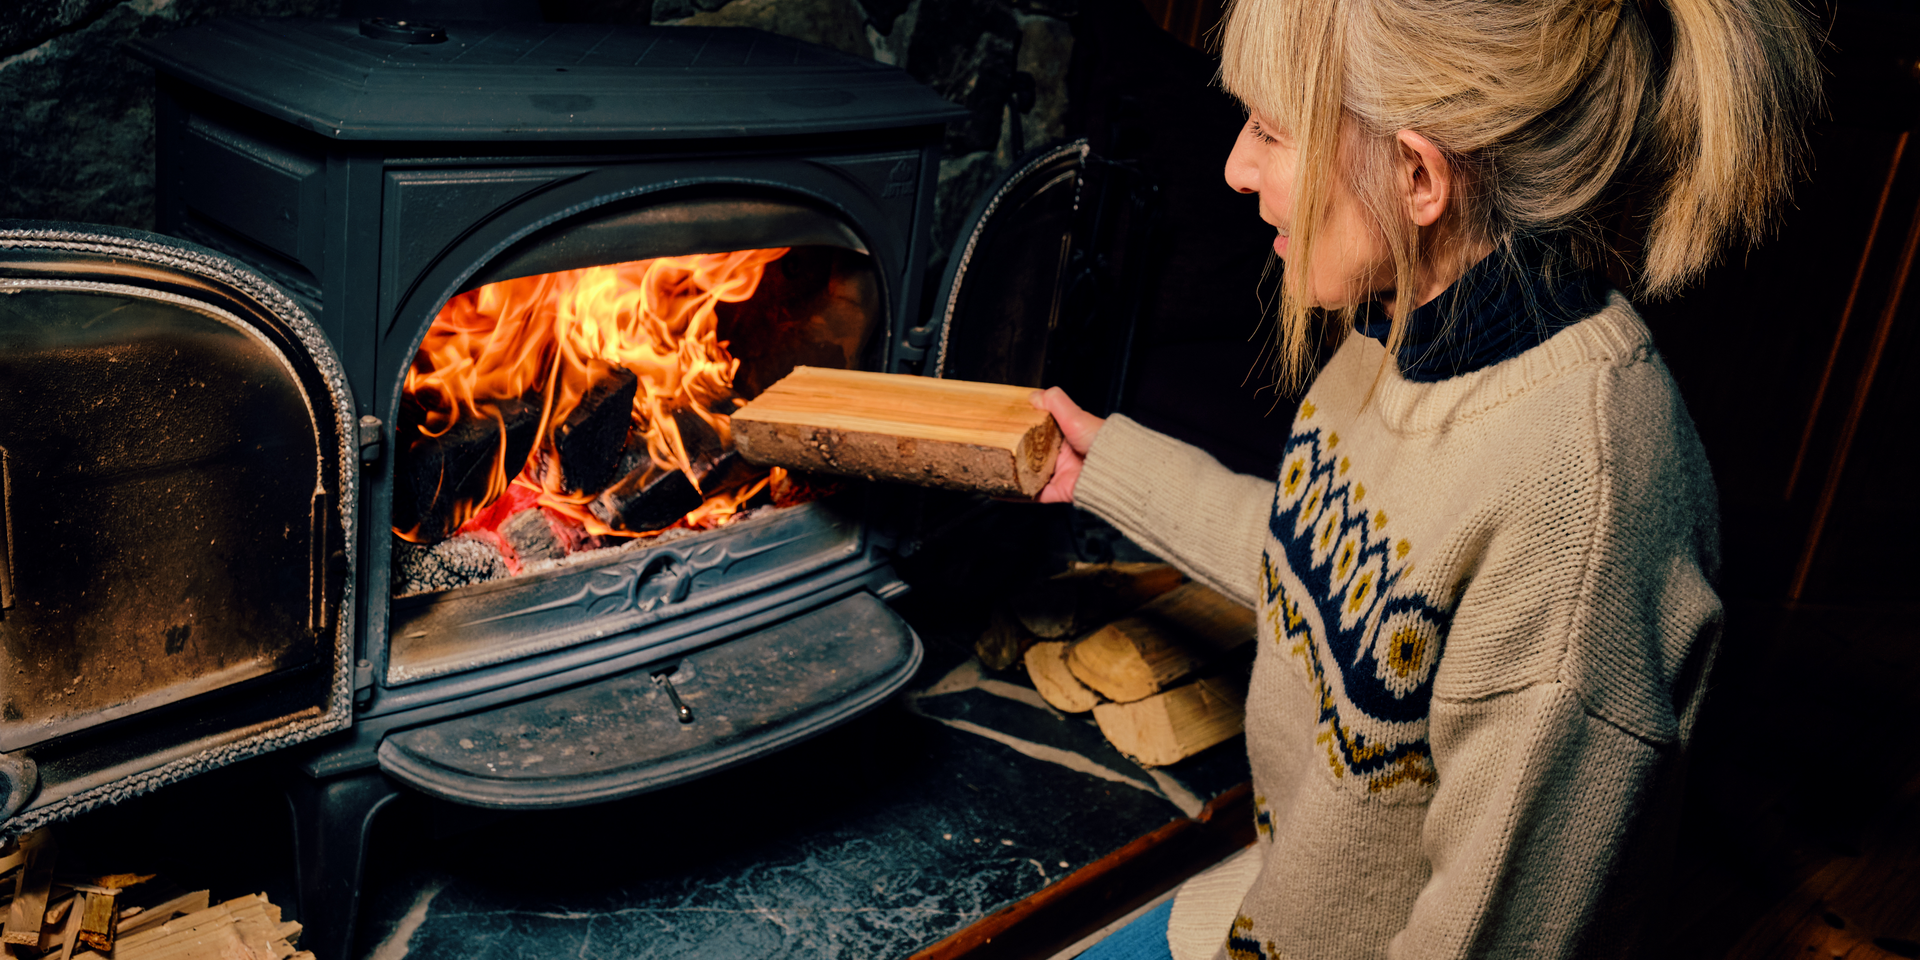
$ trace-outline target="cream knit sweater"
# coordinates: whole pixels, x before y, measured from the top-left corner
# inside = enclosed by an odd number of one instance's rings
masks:
[[[1286,443],[1279,483],[1232,473],[1198,450],[1114,416],[1098,435],[1074,494],[1077,502],[1197,578],[1259,610],[1259,642],[1246,716],[1260,840],[1245,879],[1196,885],[1177,904],[1170,936],[1177,960],[1221,955],[1238,960],[1619,955],[1627,951],[1670,840],[1682,756],[1717,636],[1721,606],[1709,583],[1717,566],[1715,498],[1705,459],[1670,377],[1633,310],[1616,294],[1603,310],[1509,360],[1432,384],[1400,379],[1375,340],[1351,336],[1312,386]]]

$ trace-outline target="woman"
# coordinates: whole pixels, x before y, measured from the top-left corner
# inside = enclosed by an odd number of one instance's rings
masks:
[[[1222,81],[1250,113],[1225,167],[1229,187],[1256,195],[1284,269],[1277,340],[1282,380],[1301,380],[1328,323],[1353,331],[1310,385],[1273,481],[1233,474],[1199,451],[1125,419],[1087,416],[1056,388],[1034,398],[1062,424],[1067,440],[1043,501],[1073,501],[1259,613],[1260,637],[1246,715],[1260,838],[1252,853],[1187,887],[1147,939],[1182,959],[1630,955],[1671,836],[1683,759],[1718,636],[1716,501],[1705,458],[1672,381],[1626,297],[1589,271],[1599,210],[1629,195],[1650,206],[1636,287],[1650,296],[1670,292],[1704,268],[1728,242],[1762,231],[1797,168],[1800,121],[1818,96],[1809,38],[1789,0],[1668,0],[1664,9],[1616,0],[1236,0],[1224,25]]]

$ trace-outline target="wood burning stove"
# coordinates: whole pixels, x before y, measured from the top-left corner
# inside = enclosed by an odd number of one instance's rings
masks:
[[[815,733],[884,700],[918,665],[919,640],[881,601],[903,589],[890,566],[896,504],[763,475],[721,476],[726,412],[797,362],[917,372],[937,331],[917,323],[941,128],[963,113],[891,68],[750,30],[328,20],[228,20],[206,23],[134,48],[158,73],[159,227],[198,246],[133,234],[23,226],[7,235],[0,354],[10,392],[6,452],[5,655],[38,665],[32,683],[10,682],[0,741],[20,801],[5,829],[17,830],[244,755],[310,738],[293,793],[309,943],[337,953],[349,935],[366,824],[400,785],[487,807],[551,807],[610,799],[701,775]],[[634,345],[584,348],[588,334],[562,331],[590,274],[655,324],[705,330],[698,352],[727,372],[700,389],[654,384]],[[437,351],[449,323],[500,325],[513,312],[541,315],[537,362],[515,383],[449,398]],[[119,689],[89,686],[48,654],[74,626],[124,656],[203,654],[204,666]],[[148,598],[173,565],[223,575],[232,609],[183,615]],[[54,528],[93,513],[103,522],[164,515],[167,529],[139,543],[79,551]],[[694,274],[725,259],[754,261],[753,296],[728,299]],[[109,416],[79,417],[89,398],[57,373],[62,350],[107,391]],[[75,452],[138,479],[91,487]],[[53,587],[51,556],[91,572]],[[702,300],[665,321],[664,290]],[[98,506],[59,489],[52,471],[70,473]],[[70,280],[94,300],[47,307]],[[574,433],[602,438],[583,453],[560,447]],[[121,625],[127,605],[152,607],[147,623]],[[147,376],[107,383],[122,359]],[[498,353],[468,344],[449,365]],[[696,508],[657,514],[692,489]],[[21,516],[53,502],[58,521]],[[139,548],[171,555],[109,561]],[[173,718],[191,732],[154,733]]]

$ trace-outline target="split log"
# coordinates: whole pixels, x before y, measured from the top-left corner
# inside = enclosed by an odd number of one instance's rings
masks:
[[[1030,678],[1036,689],[1047,703],[1066,713],[1082,713],[1092,709],[1102,701],[1099,695],[1073,675],[1066,662],[1066,654],[1069,644],[1063,641],[1043,641],[1035,644],[1026,651],[1024,661]]]
[[[1128,612],[1185,581],[1185,577],[1173,566],[1161,563],[1123,563],[1101,564],[1076,563],[1074,567],[1019,592],[1007,603],[997,606],[974,648],[985,667],[1000,671],[1020,662],[1031,646],[1038,641],[1066,639],[1081,634]]]
[[[1093,708],[1094,717],[1103,734],[1115,748],[1144,766],[1162,766],[1179,761],[1244,731],[1244,707],[1251,664],[1228,673],[1202,678],[1131,703],[1102,703]]]
[[[75,895],[76,906],[69,912],[66,923],[60,935],[58,960],[70,960],[79,942],[79,934],[85,919],[84,915],[90,895],[83,892]]]
[[[0,942],[44,950],[44,929],[56,852],[50,831],[43,827],[19,839],[25,858],[16,875],[13,896]]]
[[[394,524],[403,529],[416,529],[423,542],[439,541],[455,532],[454,507],[458,501],[476,501],[484,496],[497,461],[509,481],[521,471],[536,442],[542,408],[538,398],[500,400],[487,405],[498,416],[463,417],[438,438],[420,434],[419,413],[404,414],[399,435],[403,450],[399,465],[399,479],[406,489],[396,492]]]
[[[75,912],[83,914],[80,926],[74,935],[80,943],[102,953],[110,952],[114,949],[118,915],[116,894],[105,892],[80,894],[86,898]]]
[[[1253,639],[1256,629],[1253,612],[1199,583],[1189,583],[1165,594],[1137,610],[1134,614],[1112,623],[1075,642],[1068,651],[1067,662],[1075,677],[1110,700],[1123,704],[1155,694]]]
[[[1031,388],[910,376],[801,366],[733,414],[734,444],[750,462],[819,473],[887,480],[1021,498],[1034,498],[1051,476],[1061,435],[1051,416],[1028,403]]]
[[[299,923],[283,921],[280,909],[261,895],[248,895],[131,933],[123,932],[113,953],[116,960],[278,960],[298,956],[293,946],[301,929]]]
[[[1004,606],[997,606],[990,612],[988,624],[974,644],[974,649],[983,666],[990,670],[1004,670],[1019,662],[1038,639],[1024,627],[1019,619]]]
[[[1025,628],[1042,640],[1056,640],[1076,636],[1129,613],[1145,603],[1180,586],[1187,578],[1170,564],[1154,562],[1104,563],[1100,564],[1081,563],[1014,597],[1013,610]]]
[[[166,922],[182,915],[195,913],[208,909],[211,903],[209,890],[198,890],[144,909],[134,908],[123,913],[119,921],[119,935],[123,937]]]
[[[618,468],[633,414],[639,379],[631,371],[595,360],[592,365],[595,378],[593,385],[575,408],[554,430],[554,444],[558,451],[562,478],[569,489],[581,492],[598,492],[619,478]]]

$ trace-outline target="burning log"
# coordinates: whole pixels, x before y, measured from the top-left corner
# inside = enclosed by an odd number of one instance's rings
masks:
[[[1103,734],[1120,751],[1145,766],[1161,766],[1181,760],[1243,732],[1250,663],[1224,674],[1203,678],[1131,703],[1103,703],[1093,707],[1093,715]]]
[[[733,415],[734,443],[749,462],[838,475],[891,480],[1019,498],[1034,498],[1051,476],[1061,434],[1050,415],[1029,405],[1029,388],[911,376],[801,366]]]
[[[712,493],[744,482],[751,470],[735,451],[726,451],[718,456],[695,464],[701,480],[699,489],[679,470],[664,471],[651,466],[636,470],[595,500],[588,509],[610,526],[633,532],[646,532],[665,528],[700,506]]]
[[[589,507],[590,512],[613,528],[634,532],[646,532],[665,528],[700,506],[708,496],[745,480],[749,469],[736,452],[726,450],[718,433],[693,410],[681,409],[674,412],[673,419],[687,457],[699,481],[697,488],[684,471],[662,469],[646,459],[610,488],[606,489]]]
[[[570,489],[584,492],[599,491],[619,478],[618,468],[632,418],[639,383],[637,375],[627,369],[595,361],[593,366],[600,369],[592,387],[553,433],[565,485]]]
[[[1253,612],[1199,583],[1189,583],[1163,595],[1127,617],[1110,624],[1075,642],[1067,651],[1067,664],[1075,676],[1089,687],[1117,703],[1136,701],[1160,692],[1199,669],[1251,641],[1257,631]]]
[[[540,403],[511,398],[486,405],[497,415],[462,419],[437,438],[420,432],[417,412],[403,418],[399,436],[411,439],[400,465],[399,481],[408,489],[395,492],[395,527],[407,530],[411,519],[416,537],[425,542],[439,541],[451,535],[464,519],[456,510],[462,501],[476,506],[486,497],[498,463],[502,464],[506,479],[518,474],[535,445],[541,414]],[[411,505],[411,516],[400,516]]]

